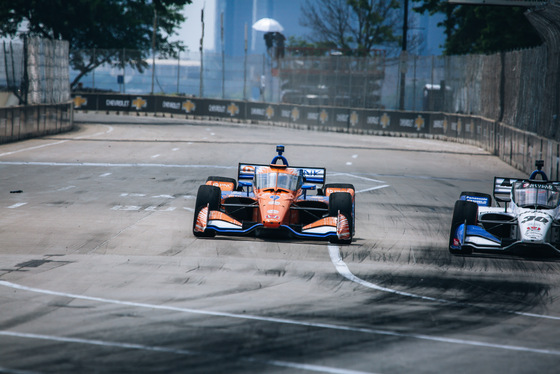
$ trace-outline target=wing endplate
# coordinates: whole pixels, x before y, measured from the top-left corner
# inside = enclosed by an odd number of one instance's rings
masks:
[[[520,179],[513,178],[499,177],[494,177],[494,187],[493,194],[496,201],[503,202],[511,202],[511,191],[514,183]]]

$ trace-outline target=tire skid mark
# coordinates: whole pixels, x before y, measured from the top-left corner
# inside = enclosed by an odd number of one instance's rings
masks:
[[[0,331],[0,336],[8,336],[12,337],[34,339],[68,343],[87,344],[108,347],[148,351],[181,355],[210,357],[221,360],[232,360],[230,355],[223,355],[204,352],[156,346],[151,346],[133,343],[113,342],[107,341],[46,335],[8,331]],[[276,360],[266,360],[262,359],[238,357],[233,361],[237,361],[268,365],[286,368],[325,373],[342,374],[373,374],[375,373],[350,370],[323,366]]]
[[[554,316],[508,310],[497,308],[487,307],[471,304],[445,299],[410,293],[385,287],[366,281],[356,276],[351,272],[346,264],[341,258],[339,246],[335,245],[329,244],[329,254],[331,258],[331,261],[340,275],[349,280],[362,286],[380,291],[402,296],[407,297],[451,305],[481,309],[499,311],[505,313],[527,317],[555,320],[560,321],[560,316]]]
[[[423,340],[427,341],[450,344],[455,344],[486,348],[541,354],[548,355],[560,356],[560,350],[546,349],[542,349],[486,342],[420,334],[408,333],[386,330],[348,326],[325,323],[300,321],[275,317],[267,317],[255,315],[204,310],[126,301],[61,292],[25,286],[10,282],[0,280],[0,286],[25,291],[97,302],[143,308],[170,311],[193,314],[264,322],[326,329],[376,335]],[[8,331],[0,331],[0,335],[11,333]],[[417,296],[420,298],[439,300],[433,298]],[[376,285],[376,288],[383,288]]]

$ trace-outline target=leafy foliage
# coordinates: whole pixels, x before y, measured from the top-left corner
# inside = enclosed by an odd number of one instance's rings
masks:
[[[477,53],[491,53],[536,46],[542,43],[539,35],[523,14],[527,8],[485,5],[476,6],[472,5],[456,5],[450,4],[445,0],[412,0],[421,4],[413,9],[421,13],[427,12],[431,14],[442,13],[446,15],[445,19],[439,26],[444,27],[447,38],[443,48],[446,55]]]
[[[395,0],[308,0],[301,6],[302,16],[300,22],[303,26],[309,27],[312,31],[311,39],[317,45],[328,45],[340,50],[346,55],[368,56],[375,47],[382,45],[393,45],[399,42],[396,28],[399,23],[396,10],[400,8],[399,1]]]
[[[181,42],[172,42],[168,39],[185,19],[181,12],[182,8],[193,0],[69,0],[12,0],[0,2],[0,35],[14,37],[22,26],[27,28],[25,35],[38,36],[45,38],[66,40],[70,43],[71,66],[81,72],[71,84],[75,86],[82,76],[104,63],[119,64],[126,64],[141,71],[148,65],[145,61],[152,47],[152,38],[154,27],[154,15],[157,14],[156,39],[157,50],[161,55],[174,55],[185,48]]]

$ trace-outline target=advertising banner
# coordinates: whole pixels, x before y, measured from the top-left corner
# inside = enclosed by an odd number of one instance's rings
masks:
[[[247,114],[246,112],[246,118],[250,120],[271,121],[279,121],[278,109],[278,105],[273,104],[248,102],[246,105]]]
[[[131,103],[130,112],[155,112],[155,102],[158,97],[149,95],[142,96],[138,95],[136,96],[130,95]]]
[[[98,106],[97,110],[104,111],[111,111],[128,112],[131,108],[133,98],[129,95],[111,94],[105,94],[99,95],[98,102]]]
[[[196,100],[190,98],[180,97],[158,96],[155,101],[155,112],[176,114],[177,115],[196,115],[198,106]]]
[[[278,121],[286,123],[301,123],[301,107],[297,105],[280,104],[282,105],[277,105],[277,110],[276,117]]]
[[[429,116],[429,133],[436,135],[445,135],[447,130],[448,125],[447,120],[443,113],[439,112],[423,112]]]
[[[355,130],[360,128],[360,115],[363,111],[359,110],[355,110],[348,108],[344,108],[336,107],[331,110],[332,115],[330,125],[338,129],[343,129],[349,131]]]
[[[98,110],[98,104],[99,94],[87,93],[73,93],[72,95],[73,107],[75,110],[79,110],[94,111]]]
[[[393,112],[393,117],[396,119],[397,123],[393,126],[394,130],[393,131],[401,132],[416,133],[429,133],[429,123],[426,114],[422,113],[412,112]]]
[[[397,119],[392,111],[374,110],[363,110],[363,116],[362,123],[365,130],[374,131],[397,131],[393,128],[396,128],[395,124]]]
[[[322,108],[313,106],[300,106],[299,109],[301,114],[300,119],[300,123],[307,124],[312,128],[323,127],[325,123],[329,120],[329,116],[327,111]]]

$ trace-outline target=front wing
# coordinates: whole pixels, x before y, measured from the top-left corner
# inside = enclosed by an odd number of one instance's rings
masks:
[[[491,251],[512,252],[518,250],[524,250],[532,248],[545,248],[552,249],[560,254],[560,250],[550,243],[543,243],[533,244],[520,241],[504,240],[493,235],[480,226],[474,225],[469,225],[461,224],[457,229],[452,240],[451,248],[457,250],[470,250],[480,252]]]
[[[339,213],[337,217],[325,217],[305,226],[297,225],[282,225],[278,228],[274,229],[266,229],[268,231],[274,230],[280,232],[283,230],[287,232],[291,235],[300,238],[306,238],[327,239],[333,237],[343,240],[350,239],[351,235],[348,220],[343,214]],[[235,219],[223,212],[215,210],[209,210],[208,206],[200,209],[194,229],[196,232],[204,232],[207,230],[211,230],[217,233],[227,235],[250,235],[264,228],[263,224],[259,222],[241,222]]]

